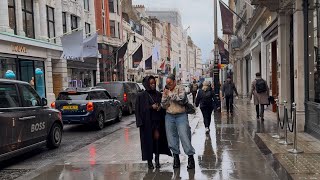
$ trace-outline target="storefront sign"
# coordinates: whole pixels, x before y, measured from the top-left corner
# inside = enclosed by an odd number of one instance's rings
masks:
[[[17,45],[11,45],[12,51],[13,52],[23,53],[27,53],[27,48],[23,46]]]

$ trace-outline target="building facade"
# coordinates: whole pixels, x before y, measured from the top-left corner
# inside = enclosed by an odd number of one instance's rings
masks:
[[[60,37],[65,33],[75,29],[83,29],[84,35],[91,32],[95,28],[94,13],[94,6],[93,1],[81,1],[77,2],[68,0],[57,0],[53,1],[37,0],[24,0],[20,1],[8,0],[4,0],[0,2],[0,10],[1,14],[0,23],[0,74],[0,78],[11,78],[28,82],[33,85],[40,95],[47,98],[49,103],[54,101],[57,94],[64,88],[68,87],[74,80],[83,84],[92,82],[95,79],[99,79],[98,75],[92,73],[96,72],[91,70],[91,76],[83,77],[88,73],[90,73],[88,68],[84,68],[84,72],[80,75],[80,73],[71,71],[74,69],[79,69],[85,63],[71,62],[61,58],[62,50]],[[91,61],[94,68],[89,70],[97,69],[97,59],[85,59],[84,62]]]

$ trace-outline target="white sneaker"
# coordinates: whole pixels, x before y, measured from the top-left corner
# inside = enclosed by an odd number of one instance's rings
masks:
[[[206,133],[209,133],[210,129],[208,128],[206,128],[205,132],[206,130]]]

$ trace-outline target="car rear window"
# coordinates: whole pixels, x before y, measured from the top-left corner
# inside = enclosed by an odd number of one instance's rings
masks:
[[[96,85],[99,86],[100,86],[107,90],[111,96],[117,96],[118,94],[123,92],[123,84],[121,83],[100,83]]]
[[[89,93],[87,92],[61,92],[58,97],[57,100],[89,100],[89,95],[88,97]]]

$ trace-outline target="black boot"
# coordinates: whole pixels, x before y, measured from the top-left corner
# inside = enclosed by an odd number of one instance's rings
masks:
[[[187,168],[190,169],[194,169],[195,167],[195,163],[193,155],[189,155],[188,158],[188,164]]]
[[[156,166],[154,167],[158,168],[162,167],[160,165],[159,159],[159,155],[155,155],[155,162]]]
[[[180,167],[180,163],[179,154],[175,154],[173,155],[174,157],[173,168],[179,168]]]
[[[150,169],[154,169],[154,164],[153,166],[152,160],[148,160],[148,168]]]

